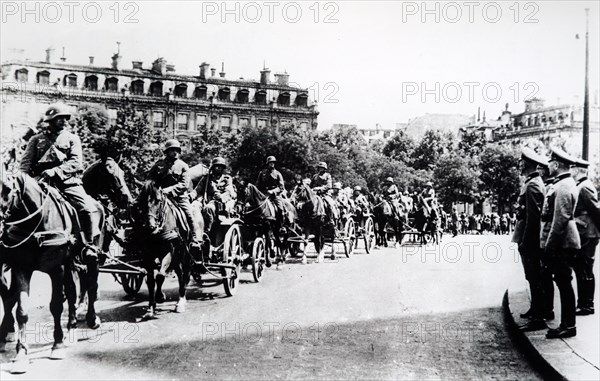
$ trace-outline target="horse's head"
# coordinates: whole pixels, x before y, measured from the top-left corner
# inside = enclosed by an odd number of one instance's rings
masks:
[[[106,187],[106,192],[119,207],[123,209],[133,202],[133,199],[130,191],[125,181],[124,173],[116,161],[111,158],[107,158],[99,163],[103,166],[102,186]]]
[[[160,188],[155,185],[154,181],[148,180],[142,187],[136,206],[138,223],[139,223],[154,234],[159,232],[162,227],[164,220],[166,197],[162,192]]]
[[[8,171],[2,171],[2,175],[0,178],[0,220],[4,221],[13,203],[12,201],[18,191],[17,187],[17,183],[13,175],[9,174]]]
[[[244,195],[245,193],[245,203],[246,203],[250,205],[256,205],[264,201],[267,196],[262,193],[254,184],[250,183],[248,183],[245,188]]]

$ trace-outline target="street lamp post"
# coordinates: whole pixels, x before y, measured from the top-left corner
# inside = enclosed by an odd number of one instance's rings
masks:
[[[585,58],[585,87],[584,91],[583,124],[583,136],[582,157],[584,160],[588,160],[589,154],[589,98],[588,75],[589,50],[588,46],[589,34],[589,8],[586,8],[586,25]]]

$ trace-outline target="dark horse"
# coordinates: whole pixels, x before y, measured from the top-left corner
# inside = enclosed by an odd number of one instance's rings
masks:
[[[83,246],[80,230],[74,218],[75,212],[55,189],[38,182],[24,173],[17,172],[13,175],[0,179],[0,212],[3,223],[0,263],[3,271],[10,267],[11,273],[10,287],[7,287],[4,273],[0,274],[4,284],[2,288],[4,309],[4,315],[0,330],[0,349],[4,350],[8,334],[14,329],[13,307],[17,304],[17,318],[18,328],[16,349],[17,355],[11,371],[15,373],[25,373],[28,368],[27,348],[24,339],[28,317],[30,283],[33,272],[37,270],[49,274],[52,286],[52,293],[50,308],[54,321],[54,342],[50,357],[58,359],[65,357],[64,334],[61,325],[61,317],[63,310],[63,292],[67,297],[69,308],[69,316],[67,328],[75,328],[77,324],[75,306],[76,291],[72,272],[73,261],[78,258]],[[97,260],[93,258],[86,258],[87,272],[91,283],[88,312],[86,318],[90,328],[98,328],[100,324],[94,308],[97,286]],[[97,222],[102,228],[104,217],[102,211],[98,204]]]
[[[403,237],[403,233],[405,217],[404,215],[399,215],[394,209],[390,201],[382,196],[375,196],[375,203],[373,210],[374,221],[376,225],[376,246],[381,247],[388,247],[388,243],[387,226],[390,226],[393,230],[396,241],[395,245],[396,247],[401,244]]]
[[[286,198],[282,199],[284,208],[282,222],[277,221],[275,207],[266,195],[261,192],[255,185],[250,183],[246,185],[245,192],[244,206],[242,211],[243,221],[248,224],[254,225],[258,227],[257,233],[264,236],[267,239],[266,246],[269,251],[271,247],[270,240],[272,234],[275,241],[275,245],[278,249],[275,256],[277,265],[285,261],[285,254],[287,246],[287,239],[289,232],[295,230],[296,210],[292,204]],[[267,257],[267,267],[271,265],[271,252]]]
[[[419,240],[421,244],[427,243],[428,238],[433,239],[437,242],[437,213],[432,213],[432,209],[425,202],[422,196],[418,195],[414,208],[415,212],[414,213],[415,228],[419,233]]]
[[[333,220],[332,216],[327,214],[327,208],[322,197],[318,196],[307,184],[301,184],[296,196],[296,200],[299,205],[298,219],[304,235],[304,239],[307,243],[310,234],[314,234],[314,244],[317,255],[316,263],[321,262],[324,256],[323,250],[324,248],[324,235],[327,228],[333,228]],[[305,245],[302,259],[302,263],[307,263],[305,251],[307,246]]]
[[[179,284],[179,299],[174,312],[184,312],[186,307],[186,289],[189,282],[191,261],[187,244],[190,232],[182,212],[178,208],[168,197],[163,194],[161,188],[156,186],[153,181],[149,179],[143,186],[134,208],[135,223],[133,236],[130,244],[132,248],[141,252],[145,269],[147,273],[147,283],[149,295],[149,302],[148,309],[143,318],[144,320],[154,318],[156,314],[156,304],[165,302],[165,296],[162,290],[163,283],[168,272],[172,270],[176,273]],[[193,208],[195,219],[199,226],[191,227],[199,230],[201,236],[203,222],[199,208]],[[154,272],[157,258],[160,262],[160,266],[157,276]]]

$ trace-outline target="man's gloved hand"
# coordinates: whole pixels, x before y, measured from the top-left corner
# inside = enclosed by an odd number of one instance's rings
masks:
[[[52,168],[44,170],[40,175],[40,179],[43,181],[47,181],[46,182],[56,176],[56,170],[53,168]]]

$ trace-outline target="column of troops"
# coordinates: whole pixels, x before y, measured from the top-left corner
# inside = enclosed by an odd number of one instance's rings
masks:
[[[597,191],[588,177],[589,162],[575,157],[558,148],[551,148],[551,157],[547,159],[528,148],[523,148],[520,162],[521,174],[526,177],[518,199],[519,207],[515,231],[512,239],[518,246],[531,296],[530,308],[520,316],[528,321],[519,328],[524,331],[548,329],[547,322],[554,319],[554,282],[557,286],[560,296],[560,326],[547,331],[546,338],[550,339],[576,336],[576,316],[594,315],[594,300],[595,280],[593,272],[594,257],[600,236],[600,207]],[[577,283],[577,299],[572,284],[574,271]]]

